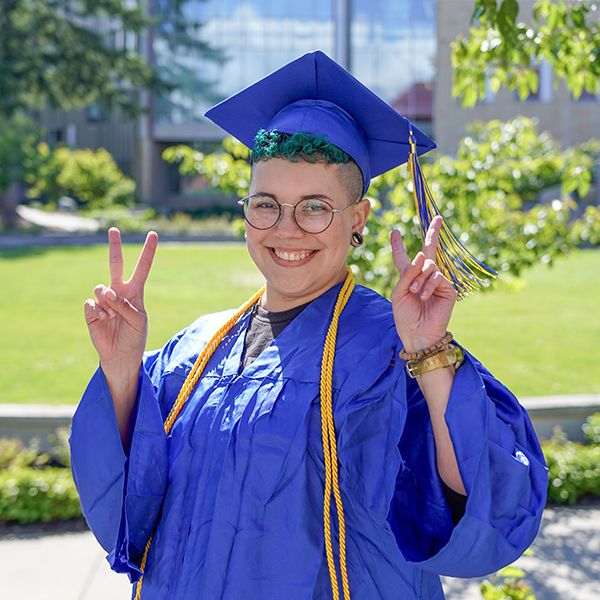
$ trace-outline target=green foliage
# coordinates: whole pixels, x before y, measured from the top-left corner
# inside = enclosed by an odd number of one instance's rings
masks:
[[[23,180],[28,172],[35,168],[37,161],[36,145],[40,134],[39,126],[30,118],[22,113],[15,113],[10,118],[0,115],[0,197],[12,184]]]
[[[584,435],[587,440],[589,444],[600,444],[600,413],[595,413],[587,418],[585,423],[582,427]]]
[[[513,565],[510,565],[491,575],[491,580],[484,580],[480,586],[481,595],[487,600],[536,600],[531,589],[523,580],[526,574],[523,570]],[[526,554],[531,554],[531,551],[526,551]]]
[[[81,516],[81,511],[78,495],[69,469],[52,467],[41,470],[28,467],[14,467],[9,469],[0,471],[0,522],[11,521],[17,521],[22,524],[43,521],[64,520]]]
[[[122,205],[130,205],[134,202],[135,182],[121,173],[109,152],[102,148],[95,151],[88,149],[78,149],[74,150],[64,147],[59,147],[52,151],[44,143],[37,146],[40,159],[38,168],[27,175],[26,181],[32,186],[27,195],[32,198],[43,198],[50,202],[57,202],[61,196],[69,196],[74,198],[84,207],[88,209],[109,207],[115,204]]]
[[[560,504],[574,504],[581,498],[585,496],[600,496],[600,444],[596,443],[585,445],[570,441],[563,432],[559,431],[548,441],[541,445],[549,471],[548,499]],[[588,435],[598,436],[594,429],[600,430],[600,412],[588,419],[588,424],[595,423],[590,429]]]
[[[574,240],[578,243],[589,243],[596,246],[600,245],[600,207],[594,206],[587,206],[583,215],[583,216],[574,223],[572,231]]]
[[[36,447],[25,448],[21,440],[17,438],[12,439],[6,438],[0,438],[0,470],[4,470],[12,468],[21,468],[33,464],[38,454]]]
[[[600,147],[596,141],[562,150],[548,133],[538,134],[535,120],[520,117],[508,122],[475,123],[470,128],[470,135],[461,141],[456,158],[441,156],[421,166],[444,217],[455,233],[476,257],[506,276],[519,277],[523,271],[537,263],[551,264],[556,257],[567,254],[581,240],[596,243],[600,235],[600,213],[591,206],[582,219],[570,223],[569,214],[576,204],[568,195],[575,192],[582,197],[589,192],[594,156]],[[409,256],[415,255],[421,248],[420,230],[415,208],[410,174],[405,167],[387,173],[373,180],[369,192],[374,199],[363,246],[351,250],[350,261],[358,280],[386,294],[390,291],[396,276],[389,239],[393,228],[401,231]],[[206,154],[182,145],[166,149],[162,157],[170,163],[179,163],[181,174],[202,174],[215,187],[227,194],[237,193],[241,198],[247,194],[250,179],[249,150],[231,137],[224,141],[224,151]],[[536,203],[539,192],[560,188],[552,202],[543,204]]]
[[[502,281],[508,280],[506,276],[519,277],[523,271],[540,262],[550,265],[556,257],[567,254],[582,238],[582,221],[569,222],[569,213],[576,203],[567,195],[576,191],[581,197],[588,193],[594,160],[593,155],[600,147],[595,140],[563,151],[548,133],[538,134],[535,120],[520,117],[508,122],[493,121],[486,124],[478,123],[471,125],[468,136],[461,141],[455,158],[438,155],[433,162],[423,163],[422,168],[435,200],[447,222],[460,240],[476,257],[502,274]],[[401,169],[387,173],[373,181],[369,192],[378,198],[369,221],[365,245],[353,250],[351,257],[361,280],[387,294],[396,277],[389,240],[390,231],[397,227],[401,232],[410,257],[421,248],[420,230],[414,204],[412,181],[408,170]],[[536,202],[539,192],[555,189],[554,201],[542,204]],[[586,215],[590,222],[584,221],[588,229],[600,227],[595,213]]]
[[[65,427],[52,436],[53,447],[48,453],[40,453],[35,443],[28,447],[24,447],[21,440],[0,438],[0,523],[8,521],[17,521],[21,524],[42,521],[64,520],[81,516],[79,498],[72,477],[70,467],[70,456],[68,444],[68,431]]]
[[[228,137],[223,142],[223,151],[206,154],[184,145],[180,145],[167,148],[163,153],[163,159],[171,164],[176,163],[180,165],[179,170],[182,175],[197,174],[203,175],[211,187],[219,189],[227,195],[237,194],[241,198],[248,194],[250,179],[250,150],[240,142],[232,137]]]
[[[83,106],[97,100],[120,107],[131,114],[138,114],[137,91],[141,89],[152,89],[158,92],[170,91],[173,86],[157,74],[136,51],[137,35],[143,32],[152,21],[145,13],[145,4],[120,0],[53,0],[0,0],[0,91],[0,114],[9,116],[21,109],[41,109],[45,103],[67,110]],[[99,21],[105,25],[104,29],[94,27]]]
[[[107,230],[111,227],[118,227],[122,233],[143,232],[147,232],[151,230],[156,230],[160,233],[153,225],[152,220],[156,217],[156,213],[152,208],[142,209],[131,209],[126,206],[120,205],[112,205],[102,208],[94,208],[86,211],[84,216],[98,220],[102,228]]]
[[[70,429],[66,427],[59,429],[48,437],[48,441],[52,444],[51,450],[44,455],[48,457],[46,464],[54,464],[60,467],[71,469],[71,463],[69,439]]]
[[[173,212],[168,217],[158,214],[151,208],[130,208],[118,205],[114,205],[106,208],[93,209],[85,212],[85,216],[97,220],[101,225],[102,230],[117,226],[122,233],[134,233],[154,231],[158,233],[160,238],[163,235],[193,236],[198,235],[213,236],[211,235],[243,236],[243,218],[233,218],[229,212],[219,215],[212,214],[208,217],[194,218],[189,213]],[[241,235],[239,228],[241,222]]]
[[[47,439],[52,445],[49,451],[41,453],[39,449],[39,442],[35,437],[27,448],[19,438],[0,438],[0,470],[16,468],[33,467],[40,468],[46,466],[50,466],[62,468],[71,468],[70,453],[68,440],[69,434],[69,428],[60,428]]]
[[[469,37],[460,36],[452,43],[452,65],[454,69],[453,95],[460,97],[464,106],[471,107],[479,100],[484,100],[488,86],[495,94],[502,85],[517,91],[522,101],[538,90],[538,76],[534,67],[544,61],[551,65],[556,76],[556,85],[560,79],[565,80],[568,88],[575,98],[579,98],[583,90],[596,94],[599,88],[600,72],[600,26],[598,22],[598,4],[594,2],[555,2],[551,0],[540,0],[534,4],[532,27],[517,20],[519,5],[516,0],[476,0],[472,23],[479,22],[479,27],[471,27]]]

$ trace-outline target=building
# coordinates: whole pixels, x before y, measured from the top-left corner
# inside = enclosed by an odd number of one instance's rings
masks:
[[[106,148],[117,161],[122,170],[137,181],[139,197],[157,207],[193,209],[212,201],[195,181],[181,180],[176,168],[162,161],[162,152],[167,146],[183,143],[211,149],[225,134],[202,115],[218,98],[225,98],[305,52],[320,49],[330,55],[390,104],[410,100],[415,83],[430,86],[435,76],[436,33],[435,26],[435,0],[235,0],[146,0],[158,23],[143,39],[132,40],[121,31],[114,31],[114,44],[132,45],[163,73],[180,85],[168,98],[155,98],[142,93],[142,103],[149,113],[134,123],[124,121],[117,112],[107,113],[95,105],[78,112],[43,111],[39,119],[47,129],[50,143],[62,142],[75,147]],[[205,44],[220,52],[221,60],[203,59]],[[203,82],[209,82],[212,98],[207,99]],[[427,127],[427,120],[419,113],[419,125]]]
[[[549,64],[540,64],[538,93],[530,96],[525,102],[520,101],[516,92],[502,89],[496,94],[489,93],[484,101],[469,109],[462,108],[458,99],[452,97],[452,73],[450,44],[460,34],[468,34],[474,4],[473,0],[437,0],[437,69],[434,105],[435,140],[441,151],[448,154],[455,154],[459,142],[466,134],[467,125],[475,121],[485,122],[496,119],[507,121],[519,115],[538,118],[540,131],[548,131],[565,146],[582,143],[600,133],[600,98],[585,92],[575,101],[562,80],[556,87],[552,70]],[[531,20],[534,2],[530,0],[520,0],[518,19],[527,22]]]

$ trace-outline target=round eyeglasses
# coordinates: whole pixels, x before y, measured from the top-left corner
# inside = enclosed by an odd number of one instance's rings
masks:
[[[351,204],[342,209],[335,209],[326,201],[319,198],[306,198],[294,205],[288,204],[281,204],[272,197],[258,194],[247,197],[237,202],[243,206],[244,217],[247,223],[254,228],[260,230],[266,230],[275,226],[281,218],[283,205],[293,208],[293,217],[296,224],[302,231],[311,234],[318,234],[323,232],[331,225],[335,213],[344,211],[355,204]]]

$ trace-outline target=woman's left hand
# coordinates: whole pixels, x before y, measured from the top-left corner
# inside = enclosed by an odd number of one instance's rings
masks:
[[[395,230],[391,235],[391,242],[394,262],[400,276],[399,280],[392,293],[391,297],[396,328],[407,352],[415,352],[429,347],[440,341],[446,333],[457,295],[453,286],[438,268],[435,262],[436,250],[443,218],[436,216],[431,222],[422,249],[411,262],[408,256],[399,231]]]

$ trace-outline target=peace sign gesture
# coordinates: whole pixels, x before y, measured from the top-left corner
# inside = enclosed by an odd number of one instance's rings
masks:
[[[439,270],[435,262],[435,255],[443,219],[437,215],[431,222],[422,249],[411,263],[404,246],[400,232],[396,230],[392,232],[391,241],[394,263],[399,273],[400,278],[391,295],[394,317],[398,333],[407,351],[412,352],[427,348],[441,340],[445,335],[457,295],[452,285]]]
[[[132,276],[128,281],[123,282],[123,258],[120,233],[118,229],[112,228],[108,231],[109,239],[110,286],[98,285],[94,290],[94,300],[90,299],[85,302],[84,308],[85,318],[93,344],[99,356],[102,369],[106,377],[119,416],[118,404],[126,397],[127,403],[131,403],[131,389],[137,389],[138,377],[147,336],[147,318],[143,298],[144,286],[148,276],[156,250],[158,235],[153,232],[149,232]]]

